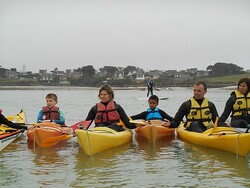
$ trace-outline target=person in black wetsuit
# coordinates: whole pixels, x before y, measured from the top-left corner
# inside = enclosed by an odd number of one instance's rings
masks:
[[[153,90],[155,87],[155,83],[152,78],[153,77],[149,78],[148,77],[147,84],[147,88],[148,92],[147,93],[147,98],[148,96],[150,95],[148,94],[153,95]]]
[[[197,82],[194,86],[193,90],[194,94],[194,96],[187,101],[182,104],[179,109],[174,118],[172,122],[168,122],[164,125],[167,127],[174,128],[178,127],[184,116],[185,116],[187,121],[186,120],[185,126],[188,131],[200,132],[204,132],[211,124],[211,122],[215,122],[216,118],[217,116],[218,118],[218,113],[216,108],[214,104],[204,97],[207,91],[207,87],[205,83],[203,82]]]
[[[149,107],[147,110],[140,113],[136,115],[130,116],[130,118],[134,120],[138,119],[142,119],[147,121],[148,120],[155,120],[155,119],[163,121],[171,121],[174,119],[164,111],[158,108],[159,100],[158,96],[154,95],[153,95],[151,96],[150,96],[148,101]]]
[[[95,122],[95,127],[108,127],[119,132],[119,131],[123,131],[124,129],[122,126],[118,125],[119,121],[121,120],[127,128],[132,129],[136,128],[136,125],[129,122],[129,119],[123,108],[113,100],[114,98],[114,93],[112,89],[109,85],[103,85],[99,90],[99,94],[98,96],[100,100],[100,102],[93,106],[90,110],[86,118],[86,121],[91,120]]]
[[[222,123],[226,124],[225,122],[231,113],[231,123],[227,124],[229,126],[241,128],[249,128],[247,124],[250,124],[250,79],[248,78],[243,78],[239,80],[237,90],[233,91],[227,101],[223,112],[219,119],[220,124]]]
[[[22,129],[27,130],[27,126],[17,124],[10,121],[2,114],[2,110],[0,108],[0,124],[3,124],[8,126],[9,127],[17,129]]]

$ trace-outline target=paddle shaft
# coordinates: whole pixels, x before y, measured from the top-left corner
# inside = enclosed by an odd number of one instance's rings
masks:
[[[249,123],[245,132],[245,133],[249,133],[248,132],[250,128],[250,124]]]

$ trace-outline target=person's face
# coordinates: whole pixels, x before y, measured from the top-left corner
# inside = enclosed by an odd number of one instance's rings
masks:
[[[107,92],[108,91],[103,90],[99,93],[99,97],[100,101],[106,103],[104,102],[109,102],[111,98]]]
[[[204,87],[201,83],[200,85],[194,85],[193,91],[194,95],[194,98],[197,99],[203,99],[205,94],[206,94],[207,91],[205,91]]]
[[[247,84],[244,82],[243,82],[239,85],[238,89],[241,94],[245,94],[248,90]]]
[[[156,100],[153,100],[151,99],[147,102],[149,103],[149,107],[152,109],[156,108],[158,104]]]
[[[56,106],[57,102],[57,101],[51,98],[46,98],[46,101],[47,107],[51,108],[55,106]]]

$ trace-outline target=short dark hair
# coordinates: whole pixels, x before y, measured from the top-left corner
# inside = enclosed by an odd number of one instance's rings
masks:
[[[148,102],[150,100],[154,100],[158,103],[159,103],[159,99],[158,96],[154,95],[153,95],[149,97]]]
[[[57,101],[57,95],[53,93],[50,93],[46,95],[46,99],[48,99],[49,98],[54,100]]]
[[[202,81],[199,81],[194,84],[196,85],[203,85],[205,92],[207,89],[207,84],[206,83]]]

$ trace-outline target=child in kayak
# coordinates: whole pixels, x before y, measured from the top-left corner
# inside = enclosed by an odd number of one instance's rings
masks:
[[[131,116],[130,118],[134,120],[138,119],[142,119],[147,121],[150,120],[159,120],[168,122],[173,120],[173,117],[172,117],[162,110],[157,107],[159,103],[159,99],[158,96],[154,95],[153,95],[148,98],[149,109],[148,107],[147,111],[144,111],[139,114]]]
[[[38,115],[37,120],[38,123],[45,122],[53,122],[60,125],[65,125],[65,118],[61,110],[58,109],[60,108],[56,106],[58,102],[57,97],[57,95],[53,93],[50,93],[46,95],[46,106],[42,107],[42,110],[40,110]]]
[[[8,126],[9,127],[17,129],[22,129],[27,130],[27,126],[16,124],[18,123],[14,123],[10,121],[2,114],[2,110],[0,108],[0,125],[3,124]]]

